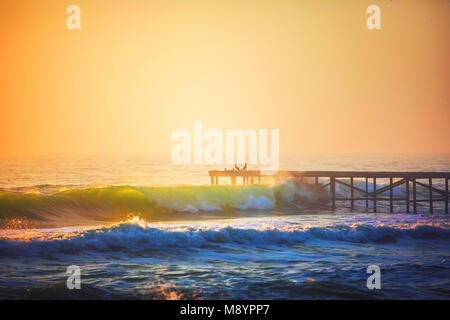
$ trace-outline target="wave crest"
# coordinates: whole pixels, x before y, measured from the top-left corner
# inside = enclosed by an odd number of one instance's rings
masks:
[[[450,229],[428,225],[416,225],[409,228],[403,228],[384,226],[358,225],[354,226],[337,226],[304,228],[288,225],[277,229],[272,226],[246,227],[215,225],[171,226],[159,227],[149,224],[138,218],[106,227],[93,228],[69,232],[57,232],[49,235],[42,234],[25,239],[21,238],[0,238],[0,255],[5,256],[27,255],[34,256],[49,255],[57,253],[75,254],[85,251],[110,252],[123,251],[140,254],[157,250],[190,249],[194,248],[205,249],[226,245],[265,246],[289,246],[303,243],[307,241],[334,241],[358,243],[378,243],[395,242],[400,239],[417,240],[440,239],[446,240],[450,239]]]
[[[63,191],[52,194],[0,192],[0,219],[13,219],[18,218],[42,221],[55,220],[68,220],[116,221],[125,219],[130,213],[139,214],[149,221],[157,221],[163,219],[169,212],[187,213],[210,212],[225,212],[231,210],[270,210],[287,205],[304,202],[310,203],[316,192],[305,187],[289,183],[272,187],[260,185],[244,186],[190,186],[168,187],[148,187],[116,186],[82,189],[77,188]]]

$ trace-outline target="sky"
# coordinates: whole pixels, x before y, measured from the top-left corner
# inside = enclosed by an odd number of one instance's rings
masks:
[[[256,1],[114,0],[1,0],[0,5],[0,155],[93,154],[140,154],[169,152],[174,145],[170,140],[171,133],[178,128],[192,129],[194,120],[202,120],[204,128],[280,129],[280,153],[310,153],[361,152],[381,153],[416,152],[425,153],[450,152],[450,0],[350,0],[296,1],[262,0]],[[67,8],[72,3],[81,8],[81,30],[66,29]],[[366,8],[374,3],[381,8],[381,30],[368,30]]]

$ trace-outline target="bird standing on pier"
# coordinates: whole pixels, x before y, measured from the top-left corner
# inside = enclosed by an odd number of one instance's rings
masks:
[[[238,171],[245,171],[247,168],[247,163],[245,163],[242,169],[240,168],[239,167],[235,162],[235,169]]]

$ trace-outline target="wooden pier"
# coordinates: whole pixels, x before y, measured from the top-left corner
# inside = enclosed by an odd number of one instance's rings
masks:
[[[417,214],[417,204],[420,202],[428,202],[430,213],[433,213],[433,202],[445,202],[445,213],[448,214],[449,195],[448,190],[448,184],[450,176],[450,172],[381,172],[359,171],[279,171],[274,175],[264,175],[258,170],[230,170],[222,171],[214,170],[209,172],[212,185],[218,185],[219,177],[227,177],[231,179],[231,184],[235,185],[238,178],[242,178],[243,184],[252,184],[256,183],[260,184],[261,180],[268,177],[277,181],[293,180],[298,181],[302,181],[307,179],[312,183],[319,185],[323,188],[329,187],[330,193],[331,209],[336,209],[336,201],[350,201],[350,207],[353,211],[356,200],[364,200],[367,211],[369,208],[369,202],[373,202],[373,211],[377,213],[377,202],[382,201],[389,201],[390,212],[394,211],[394,201],[404,201],[406,206],[406,212],[410,213],[412,203],[413,212]],[[338,184],[346,188],[350,191],[350,197],[340,198],[336,197],[336,185]],[[403,185],[405,186],[405,198],[394,197],[394,188]],[[417,194],[418,186],[428,190],[428,197],[425,199],[418,199]],[[390,182],[385,186],[377,188],[377,179],[386,179]],[[440,189],[433,186],[433,179],[442,181],[445,189]],[[365,181],[365,189],[354,186],[355,179]],[[382,198],[381,195],[389,190],[389,198]],[[372,181],[372,190],[369,190],[369,181]],[[412,200],[411,197],[411,192],[410,185],[412,185]],[[321,177],[321,183],[318,182]]]

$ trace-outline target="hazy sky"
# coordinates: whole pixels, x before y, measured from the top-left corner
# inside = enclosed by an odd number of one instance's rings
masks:
[[[389,0],[255,1],[85,0],[58,1],[54,0],[1,0],[0,5],[0,85],[0,154],[80,154],[168,152],[174,144],[170,142],[171,132],[177,128],[192,128],[193,120],[202,120],[205,128],[280,128],[280,152],[450,152],[450,0]],[[382,31],[371,31],[366,28],[366,9],[371,3],[381,6]],[[81,7],[81,30],[68,30],[66,8],[71,3]]]

